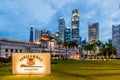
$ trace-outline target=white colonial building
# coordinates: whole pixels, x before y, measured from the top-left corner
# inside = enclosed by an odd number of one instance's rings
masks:
[[[13,53],[20,53],[27,52],[25,53],[30,52],[40,52],[41,50],[40,44],[37,44],[33,42],[27,42],[15,40],[12,40],[0,38],[0,56],[7,57],[9,56]]]
[[[55,56],[59,57],[60,54],[61,58],[62,59],[63,59],[67,57],[69,59],[76,59],[76,57],[74,56],[79,55],[75,53],[79,53],[78,49],[75,48],[75,49],[70,48],[69,51],[68,49],[66,54],[66,47],[65,49],[62,45],[59,50],[59,46],[55,44],[55,41],[45,41],[47,42],[43,45],[43,43],[39,42],[27,42],[15,40],[12,40],[0,38],[0,56],[5,57],[7,57],[11,56],[12,53],[39,53],[43,51],[43,47],[44,45],[44,52],[48,52],[51,53],[51,56]]]

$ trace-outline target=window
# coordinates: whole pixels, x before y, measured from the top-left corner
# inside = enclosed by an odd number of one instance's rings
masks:
[[[6,49],[5,52],[8,52],[8,49]]]
[[[17,53],[18,52],[16,48],[15,52]]]
[[[20,54],[22,52],[21,48],[20,50]]]
[[[76,29],[77,27],[77,25],[73,25],[72,28],[72,29]]]
[[[13,52],[13,49],[11,49],[11,52]]]

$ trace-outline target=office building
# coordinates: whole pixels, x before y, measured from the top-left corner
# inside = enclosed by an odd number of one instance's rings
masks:
[[[33,42],[33,27],[31,27],[30,30],[30,42]]]
[[[71,23],[72,27],[72,41],[76,41],[79,45],[79,37],[80,39],[79,35],[80,37],[79,30],[79,11],[76,9],[75,8],[72,12],[72,25]]]
[[[60,41],[64,42],[64,34],[65,26],[65,22],[64,18],[60,18],[59,21],[59,37]]]
[[[66,42],[71,41],[71,32],[70,28],[65,28],[65,32],[64,41]]]
[[[120,54],[120,25],[112,25],[112,45],[116,47],[115,48],[117,49],[117,54]]]
[[[93,23],[95,24],[90,24],[88,27],[88,35],[89,43],[93,43],[98,41],[99,39],[99,23]]]
[[[39,29],[35,29],[35,42],[39,42],[39,39],[41,35],[41,31]]]

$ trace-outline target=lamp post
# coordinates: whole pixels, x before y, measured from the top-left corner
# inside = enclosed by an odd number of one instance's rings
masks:
[[[106,60],[108,60],[108,46],[105,46],[106,52]]]
[[[53,40],[50,40],[50,54],[52,55],[53,50],[54,42]]]
[[[50,44],[49,43],[50,47],[49,45],[50,51],[50,53],[52,57],[52,52],[54,44],[54,38],[50,36],[49,38]]]
[[[1,55],[1,51],[2,53],[1,48],[1,43],[0,46],[0,57]]]

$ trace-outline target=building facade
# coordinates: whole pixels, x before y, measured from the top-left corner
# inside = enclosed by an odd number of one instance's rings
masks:
[[[64,18],[60,18],[59,21],[59,37],[60,41],[64,42],[64,34],[65,26],[65,22]]]
[[[89,43],[93,43],[98,41],[99,39],[99,23],[93,23],[95,24],[90,24],[88,27],[88,35]]]
[[[79,11],[76,9],[75,8],[72,12],[72,18],[71,22],[72,20],[71,26],[72,24],[72,41],[77,41],[75,42],[79,43],[79,35],[80,37],[79,30]]]
[[[71,41],[71,32],[70,28],[65,28],[65,32],[64,41],[66,42]]]
[[[32,42],[25,42],[16,40],[12,40],[0,38],[0,56],[8,57],[9,56],[13,53],[21,53],[26,52],[24,53],[33,52],[40,52],[41,51],[40,44],[39,45]]]
[[[31,27],[30,30],[30,40],[28,41],[33,42],[33,27]]]
[[[120,54],[120,25],[112,25],[112,45],[116,47],[115,48],[117,49],[117,54]]]

